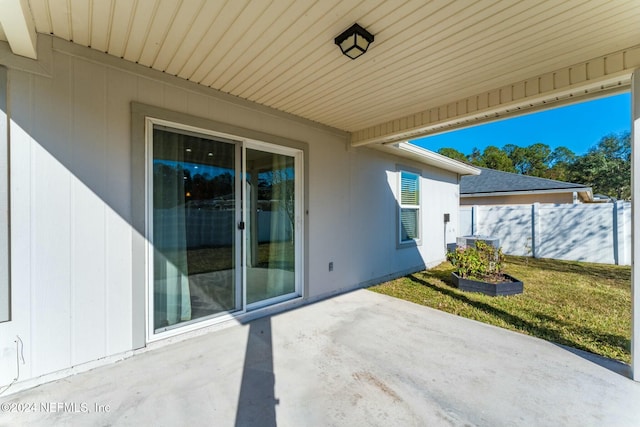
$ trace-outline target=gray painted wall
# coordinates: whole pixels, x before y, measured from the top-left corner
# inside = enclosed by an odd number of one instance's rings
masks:
[[[131,252],[144,237],[133,225],[132,201],[146,196],[132,181],[132,143],[131,105],[133,101],[307,144],[307,254],[307,299],[323,296],[443,260],[445,240],[455,241],[458,212],[457,175],[366,148],[352,149],[344,133],[200,87],[154,71],[56,39],[41,38],[38,67],[12,55],[0,56],[0,62],[8,65],[11,163],[11,213],[12,321],[0,324],[0,386],[9,383],[16,374],[16,335],[24,342],[24,359],[19,380],[33,378],[132,350],[140,328],[135,319],[135,296],[146,285],[133,278],[142,261]],[[396,249],[396,167],[399,163],[423,170],[423,244],[415,248]],[[452,214],[446,230],[442,214]],[[327,263],[334,262],[334,271],[329,272]]]

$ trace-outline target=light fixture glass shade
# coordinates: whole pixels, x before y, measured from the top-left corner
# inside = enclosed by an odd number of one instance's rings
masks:
[[[374,40],[374,36],[366,30],[356,23],[351,27],[335,38],[335,42],[340,48],[343,54],[352,59],[356,59],[357,58],[366,52],[369,46]]]
[[[366,40],[363,36],[356,33],[355,38],[356,46],[363,51],[363,54],[367,50],[370,43]]]
[[[354,45],[353,40],[352,38],[348,38],[343,41],[343,42],[339,44],[339,46],[342,52],[346,54],[353,46]]]

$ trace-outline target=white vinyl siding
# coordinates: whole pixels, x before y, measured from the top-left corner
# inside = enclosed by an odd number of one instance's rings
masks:
[[[398,226],[399,244],[401,245],[419,242],[421,229],[420,224],[420,175],[415,173],[403,170],[399,172],[399,205]]]

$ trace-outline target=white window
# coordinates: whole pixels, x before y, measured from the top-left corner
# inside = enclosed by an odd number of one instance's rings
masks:
[[[398,226],[399,245],[414,244],[419,243],[421,235],[420,212],[420,174],[404,170],[399,170],[399,203]]]

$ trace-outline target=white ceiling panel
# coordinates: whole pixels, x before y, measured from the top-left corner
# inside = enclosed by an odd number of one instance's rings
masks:
[[[52,34],[51,15],[49,11],[49,0],[30,0],[29,3],[33,19],[36,26],[36,30],[41,33],[48,34]]]
[[[278,25],[282,29],[286,23],[279,21],[279,18],[286,15],[287,10],[291,8],[295,0],[270,3],[264,2],[265,9],[260,8],[260,13],[252,24],[248,26],[246,32],[252,34],[252,37],[239,37],[235,40],[229,52],[211,67],[207,75],[201,83],[207,85],[215,87],[221,87],[233,79],[240,71],[244,69],[255,53],[261,50],[261,46],[267,46],[274,37],[278,32]],[[257,19],[263,15],[271,17],[271,19]]]
[[[132,62],[138,63],[139,60],[148,38],[153,21],[160,4],[160,0],[136,0],[135,5],[134,14],[129,34],[124,51],[123,58]]]
[[[111,12],[113,15],[108,34],[108,52],[114,56],[123,57],[127,42],[128,41],[133,23],[133,13],[135,10],[135,1],[116,1],[112,6]]]
[[[89,46],[91,42],[90,35],[91,37],[91,16],[92,12],[90,3],[85,0],[70,0],[69,2],[70,8],[72,12],[70,16],[71,20],[71,25],[72,27],[70,33],[71,38],[74,42],[85,46]]]
[[[264,0],[28,0],[37,31],[72,41],[218,90],[337,128],[353,132],[454,102],[464,98],[608,55],[640,44],[640,2],[633,0],[477,0],[406,0]],[[353,61],[342,55],[333,41],[338,34],[356,21],[375,35],[375,41],[365,55]]]

